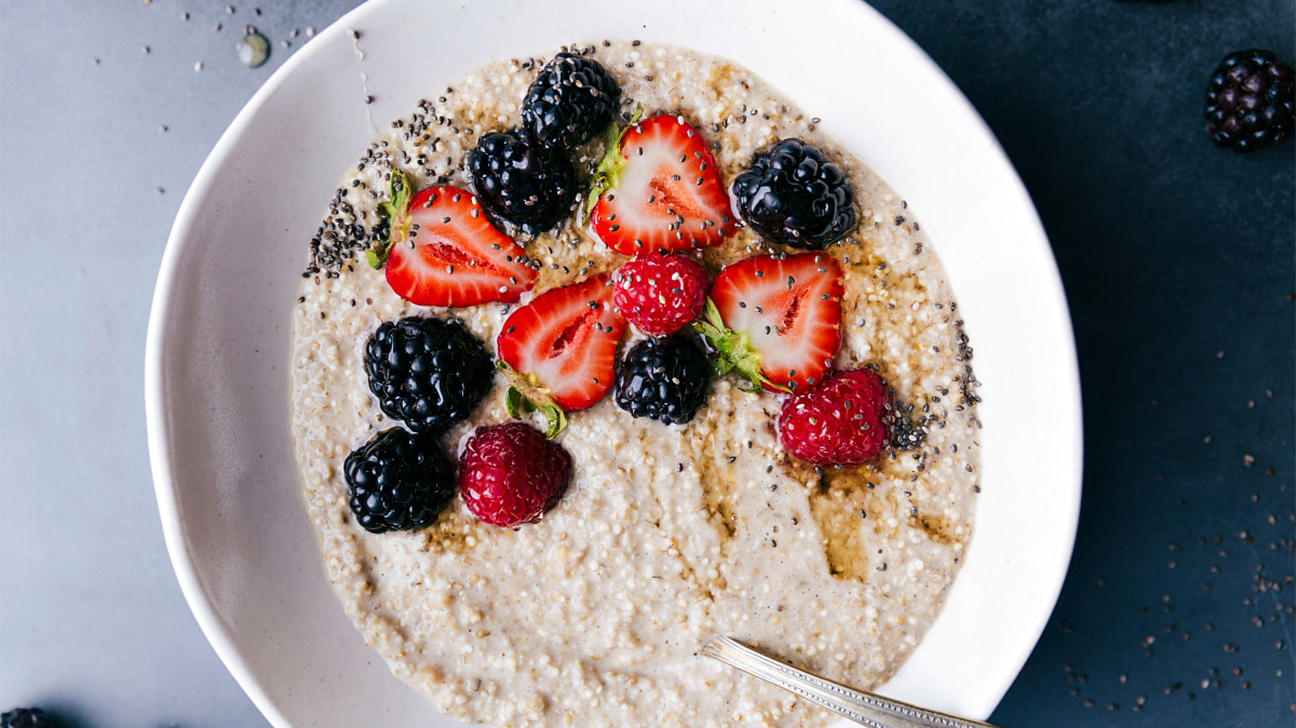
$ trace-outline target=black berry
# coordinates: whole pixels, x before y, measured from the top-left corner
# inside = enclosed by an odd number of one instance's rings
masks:
[[[469,156],[469,166],[475,190],[482,206],[493,218],[511,223],[528,234],[535,234],[552,229],[571,214],[578,190],[575,168],[562,150],[545,148],[531,140],[511,133],[492,133],[483,136]]]
[[[683,334],[675,334],[667,337],[646,339],[633,347],[621,364],[615,384],[615,400],[618,406],[636,417],[648,417],[666,423],[683,424],[690,421],[699,407],[705,402],[711,367],[702,349]]]
[[[16,708],[0,715],[0,728],[53,728],[54,724],[40,708]]]
[[[392,428],[379,433],[362,447],[347,456],[344,466],[344,475],[350,491],[349,505],[360,525],[370,533],[381,533],[393,530],[417,530],[433,524],[455,494],[456,478],[453,466],[434,439],[415,435],[401,428]]]
[[[370,388],[379,401],[381,410],[388,416],[403,421],[415,432],[435,435],[443,432],[467,417],[493,385],[494,369],[491,357],[482,344],[459,322],[427,317],[409,317],[396,322],[383,322],[366,343],[364,362]]]
[[[1205,103],[1207,130],[1216,145],[1231,148],[1239,152],[1248,152],[1283,144],[1292,135],[1294,102],[1292,69],[1269,51],[1253,49],[1228,54],[1216,69],[1209,82]]]
[[[620,86],[597,61],[568,53],[560,53],[544,67],[527,91],[522,110],[524,133],[544,146],[569,149],[587,141],[607,127],[619,107],[621,91]]]
[[[733,187],[741,216],[754,231],[767,240],[809,250],[819,250],[845,236],[855,226],[854,193],[840,169],[813,146],[799,139],[787,139],[779,142],[755,158],[751,166],[735,179]]]

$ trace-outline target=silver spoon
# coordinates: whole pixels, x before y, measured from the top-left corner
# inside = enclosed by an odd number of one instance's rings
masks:
[[[931,711],[866,692],[855,690],[790,666],[725,636],[712,638],[703,648],[702,654],[797,694],[869,728],[995,728],[989,724]]]

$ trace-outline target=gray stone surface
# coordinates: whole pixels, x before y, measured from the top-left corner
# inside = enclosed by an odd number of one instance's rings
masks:
[[[47,705],[76,728],[257,726],[266,723],[208,646],[181,595],[164,546],[148,462],[143,409],[143,351],[150,301],[166,238],[184,192],[223,130],[260,85],[305,40],[306,27],[324,28],[358,1],[262,2],[259,17],[251,4],[235,3],[232,16],[220,2],[141,0],[1,0],[0,16],[0,464],[0,710],[31,704]],[[239,63],[234,47],[249,23],[272,40],[271,61],[252,71]]]
[[[1073,309],[1085,388],[1087,469],[1081,530],[1071,574],[1050,627],[994,719],[1010,726],[1174,725],[1291,726],[1293,718],[1293,501],[1296,358],[1294,145],[1244,158],[1214,149],[1201,131],[1201,94],[1214,63],[1232,49],[1264,45],[1294,60],[1291,0],[1132,2],[1113,0],[924,0],[878,0],[875,4],[928,50],[981,110],[1024,176],[1053,242]],[[254,726],[266,724],[214,655],[185,606],[164,549],[148,466],[143,409],[143,343],[155,275],[180,197],[221,132],[253,92],[307,37],[358,3],[353,0],[262,0],[255,5],[183,0],[0,0],[0,524],[0,708],[41,704],[73,726]],[[239,64],[233,46],[251,23],[273,44],[269,63],[252,71]]]

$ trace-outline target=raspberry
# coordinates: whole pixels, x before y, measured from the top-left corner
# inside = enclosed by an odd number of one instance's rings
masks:
[[[1207,130],[1216,145],[1231,148],[1238,152],[1247,152],[1283,144],[1292,135],[1294,102],[1292,69],[1269,51],[1253,49],[1229,54],[1216,69],[1209,82],[1204,113],[1208,122]]]
[[[819,386],[795,394],[784,402],[779,420],[779,430],[783,445],[797,458],[819,465],[860,465],[875,457],[885,449],[891,438],[892,405],[890,389],[876,373],[866,368],[830,373]]]
[[[664,336],[675,333],[694,320],[704,307],[707,289],[707,275],[699,263],[685,256],[654,253],[627,262],[614,275],[613,302],[625,318],[651,336]]]
[[[512,422],[478,429],[468,441],[460,459],[459,483],[461,496],[469,510],[482,521],[499,527],[512,527],[539,521],[542,515],[557,504],[568,487],[572,471],[572,458],[560,445],[546,439],[542,433],[525,423]]]

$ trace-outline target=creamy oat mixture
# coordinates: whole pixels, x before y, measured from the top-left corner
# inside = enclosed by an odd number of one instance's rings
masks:
[[[846,172],[857,194],[858,229],[828,250],[846,270],[839,368],[874,364],[908,407],[914,444],[860,468],[817,470],[790,460],[777,441],[778,396],[742,392],[731,377],[712,381],[707,405],[684,427],[633,418],[607,398],[588,411],[574,413],[560,441],[576,461],[571,489],[541,523],[508,530],[479,523],[456,498],[433,528],[369,535],[352,520],[342,468],[347,453],[391,425],[366,387],[362,346],[379,323],[414,314],[459,317],[491,348],[510,306],[495,303],[453,311],[422,309],[400,300],[352,248],[367,245],[393,164],[422,187],[441,181],[466,187],[465,156],[481,134],[518,126],[520,101],[545,58],[497,62],[438,90],[378,140],[343,182],[313,248],[313,261],[294,313],[291,424],[307,507],[322,549],[326,570],[351,619],[397,674],[457,719],[508,726],[818,726],[829,717],[806,702],[697,655],[711,636],[727,634],[838,681],[867,689],[887,679],[913,649],[941,607],[969,539],[979,475],[974,385],[962,322],[941,266],[905,202],[866,166],[816,130],[816,122],[736,64],[673,47],[606,41],[588,49],[622,83],[626,107],[682,114],[710,140],[727,185],[761,148],[780,138],[801,137],[821,148]],[[625,260],[571,222],[557,234],[519,241],[544,265],[535,293],[619,266]],[[453,429],[442,442],[452,456],[476,425],[506,421],[503,378],[468,421]],[[765,249],[756,237],[741,229],[735,238],[702,254],[710,270]],[[584,152],[591,165],[603,152],[597,139]]]

